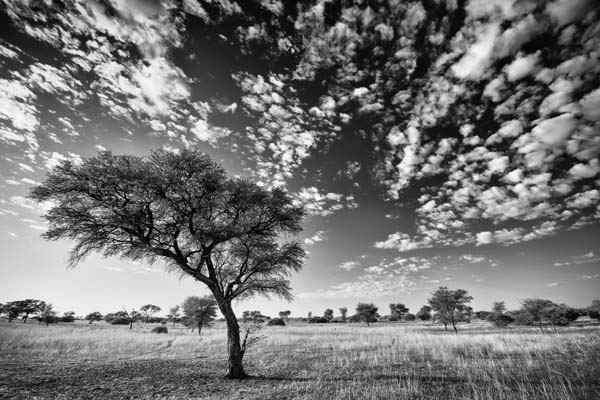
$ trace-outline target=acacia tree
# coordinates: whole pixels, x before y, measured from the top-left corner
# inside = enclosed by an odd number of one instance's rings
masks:
[[[23,323],[26,323],[28,319],[30,314],[38,313],[42,310],[45,305],[44,301],[32,299],[27,299],[23,300],[16,301],[11,303],[18,312],[17,315],[23,314]]]
[[[50,303],[43,303],[39,310],[39,323],[43,322],[48,326],[50,322],[54,321],[57,313],[53,310],[53,305]]]
[[[522,310],[521,310],[525,317],[525,322],[528,323],[533,324],[537,323],[542,333],[545,334],[542,324],[543,319],[547,316],[547,309],[556,305],[550,300],[533,298],[529,298],[522,301]]]
[[[119,256],[136,260],[161,261],[169,267],[191,276],[209,288],[226,320],[229,358],[226,377],[238,379],[245,377],[238,322],[232,307],[232,301],[259,295],[278,296],[291,300],[289,273],[300,270],[305,253],[297,241],[284,241],[284,235],[295,234],[301,230],[300,222],[304,214],[303,208],[293,204],[291,197],[281,188],[267,189],[245,179],[228,178],[223,168],[201,152],[190,150],[175,152],[158,150],[146,158],[102,152],[78,165],[66,160],[51,171],[44,182],[30,191],[30,198],[40,201],[51,201],[53,205],[45,216],[50,228],[42,236],[48,240],[68,239],[74,242],[70,255],[70,265],[74,266],[88,255],[97,252],[106,257]]]
[[[463,289],[451,290],[446,287],[439,287],[436,291],[432,293],[432,297],[428,301],[433,311],[436,311],[436,317],[444,324],[446,332],[448,329],[448,323],[451,323],[456,335],[457,333],[456,322],[464,319],[465,313],[472,311],[466,304],[470,302],[473,298],[469,296],[467,291]]]
[[[100,321],[104,318],[102,314],[99,312],[91,312],[93,313],[89,313],[84,319],[89,321],[89,324],[91,324],[95,321]]]
[[[169,314],[167,316],[168,319],[172,319],[173,321],[173,327],[174,329],[177,320],[181,315],[179,311],[180,311],[181,306],[180,305],[176,305],[169,310]]]
[[[21,308],[19,307],[18,302],[9,302],[3,305],[2,309],[2,313],[6,314],[8,318],[8,322],[10,323],[15,319],[17,319],[21,312]]]
[[[326,322],[330,322],[333,320],[334,316],[334,312],[333,310],[328,308],[324,311],[323,318],[328,321]]]
[[[208,326],[215,318],[217,314],[216,312],[217,304],[215,300],[210,296],[206,296],[201,298],[197,296],[188,296],[182,304],[183,314],[192,327],[197,326],[199,336],[201,333],[202,326]]]
[[[150,304],[145,304],[147,305],[143,305],[140,309],[140,314],[141,314],[143,318],[145,323],[148,323],[149,319],[155,314],[161,311],[161,308],[158,306]]]

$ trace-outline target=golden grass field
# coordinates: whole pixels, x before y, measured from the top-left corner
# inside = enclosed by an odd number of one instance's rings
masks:
[[[521,327],[497,330],[482,322],[460,325],[458,335],[428,323],[376,323],[368,327],[361,324],[336,324],[310,325],[294,321],[285,327],[265,327],[260,333],[263,337],[245,356],[246,371],[254,377],[243,381],[222,380],[226,364],[225,327],[219,323],[203,331],[201,336],[178,325],[163,335],[149,333],[152,325],[137,324],[131,332],[127,326],[89,325],[82,323],[43,326],[32,320],[29,324],[0,322],[0,398],[45,399],[400,399],[600,399],[600,325],[566,327],[542,336],[537,328]]]

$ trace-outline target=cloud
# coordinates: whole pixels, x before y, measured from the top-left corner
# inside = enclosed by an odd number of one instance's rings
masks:
[[[311,246],[319,242],[321,242],[327,239],[326,232],[327,231],[317,231],[314,235],[308,238],[304,239],[304,244],[308,246]]]
[[[342,263],[338,266],[338,267],[343,270],[348,271],[358,268],[360,265],[360,263],[355,261],[347,261]]]
[[[344,195],[332,192],[324,193],[320,192],[316,187],[309,187],[307,188],[301,188],[300,191],[294,194],[294,204],[303,206],[309,215],[326,216],[330,216],[335,212],[344,209],[352,209],[358,207],[353,195]]]

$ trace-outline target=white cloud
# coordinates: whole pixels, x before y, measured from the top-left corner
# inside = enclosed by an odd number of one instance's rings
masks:
[[[327,231],[317,231],[314,235],[310,237],[305,239],[304,242],[305,245],[310,246],[314,245],[316,243],[323,241],[327,239],[326,232]]]
[[[460,61],[452,66],[452,70],[456,76],[462,79],[466,79],[477,80],[481,79],[486,72],[493,59],[493,47],[496,41],[500,31],[500,26],[498,22],[491,22],[477,28],[474,34],[478,39],[467,51]]]
[[[355,261],[347,261],[342,263],[338,266],[338,267],[343,270],[348,271],[355,269],[360,266],[360,263]]]
[[[539,61],[540,52],[536,52],[536,53],[519,57],[515,59],[512,63],[507,66],[505,70],[509,81],[515,81],[523,78],[536,72],[536,68]]]

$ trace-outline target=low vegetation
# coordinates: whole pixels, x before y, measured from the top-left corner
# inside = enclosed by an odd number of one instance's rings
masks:
[[[475,320],[470,324],[458,323],[458,335],[430,322],[384,322],[367,327],[365,323],[311,324],[292,320],[285,326],[263,326],[259,339],[249,348],[248,371],[253,377],[242,382],[223,380],[221,371],[227,364],[225,323],[217,322],[199,336],[179,324],[161,336],[150,332],[158,324],[136,324],[131,332],[127,326],[110,325],[105,322],[49,325],[0,323],[0,362],[3,378],[0,382],[0,397],[49,399],[60,398],[145,398],[348,399],[600,399],[600,325],[592,324],[561,327],[543,334],[537,326],[496,328],[489,322]]]

